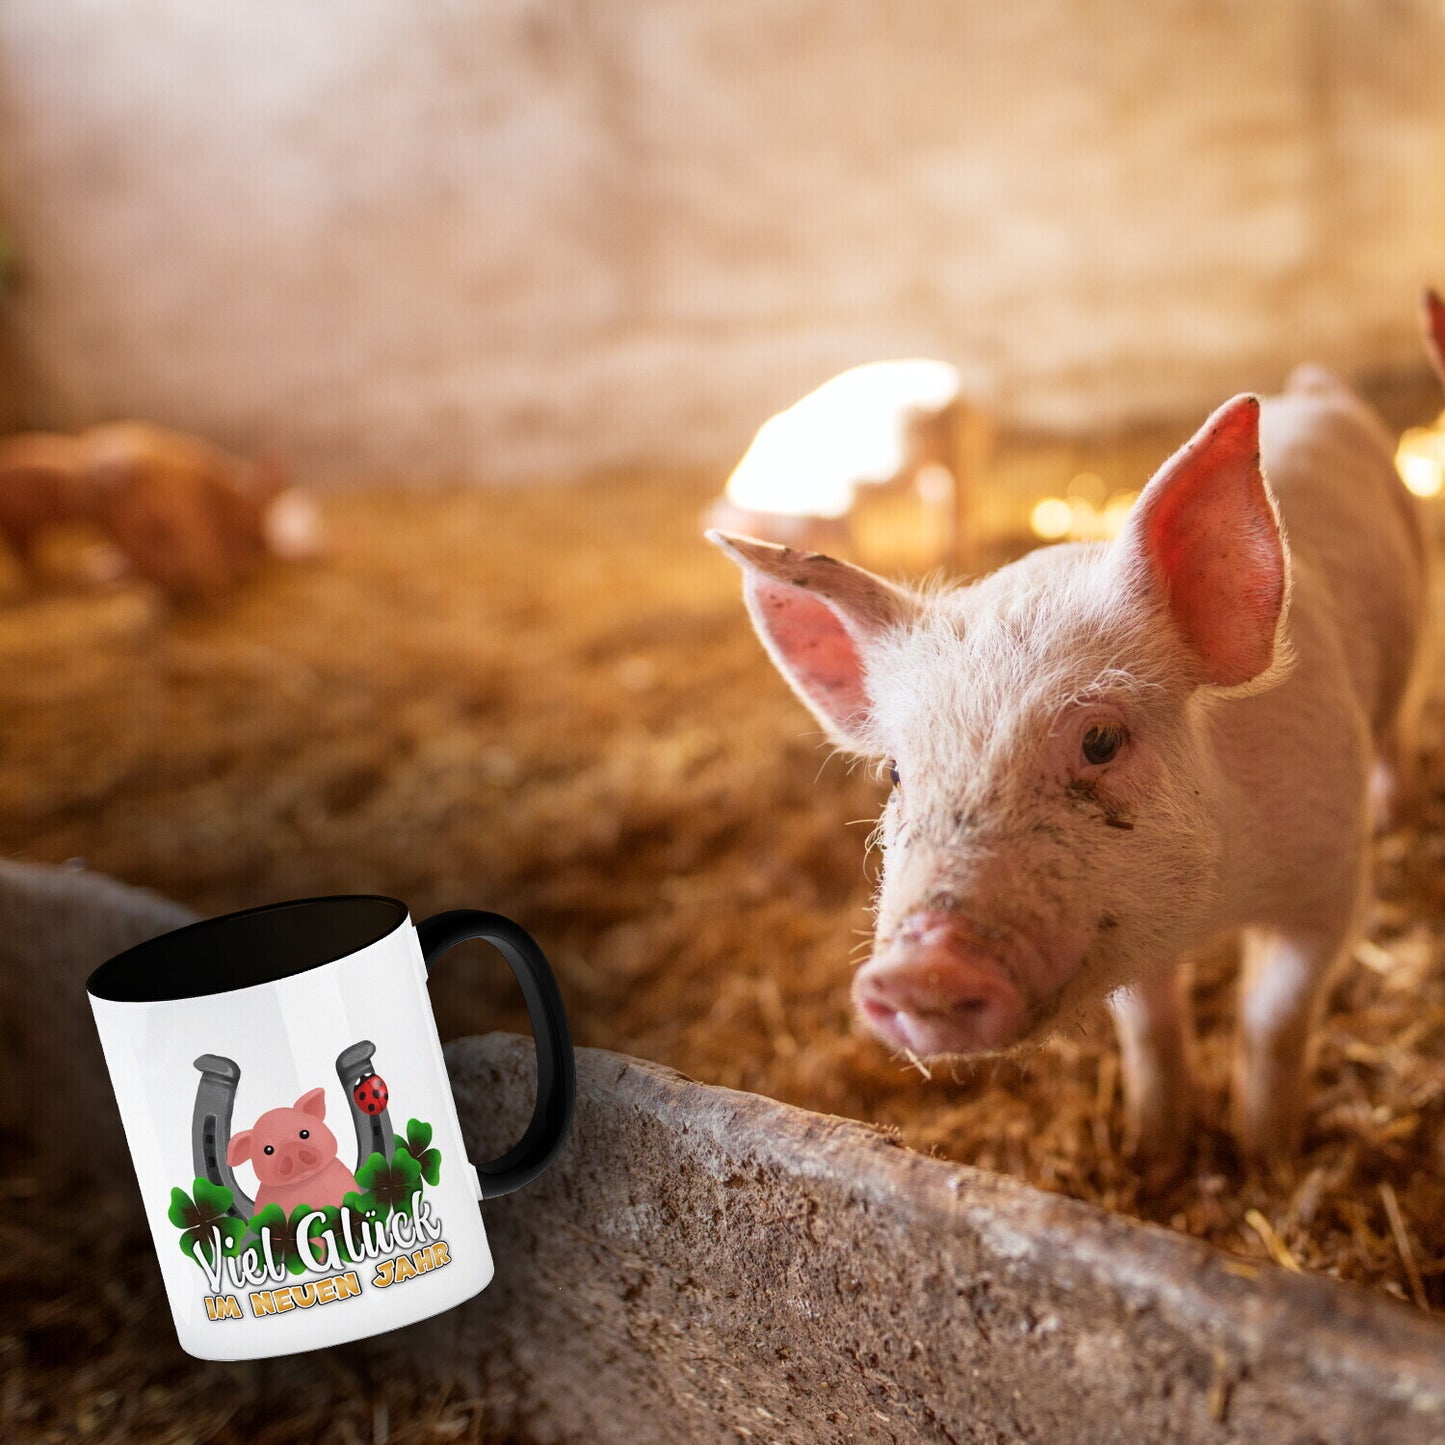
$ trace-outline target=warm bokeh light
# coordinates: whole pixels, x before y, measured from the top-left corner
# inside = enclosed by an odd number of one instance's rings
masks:
[[[1435,497],[1445,490],[1445,411],[1431,427],[1410,428],[1402,435],[1396,454],[1397,467],[1406,486],[1411,492],[1420,497]]]
[[[1076,498],[1088,503],[1095,508],[1103,508],[1107,497],[1107,486],[1103,479],[1094,472],[1083,472],[1074,476],[1066,489],[1065,495],[1071,502]]]
[[[1106,537],[1113,538],[1121,532],[1138,498],[1138,491],[1127,491],[1114,494],[1108,498],[1101,515],[1101,523]]]
[[[1039,501],[1034,507],[1031,514],[1031,527],[1036,535],[1046,540],[1059,540],[1069,535],[1074,524],[1074,512],[1069,502],[1059,497],[1048,497]]]
[[[1138,494],[1133,491],[1115,493],[1106,497],[1104,482],[1094,474],[1084,473],[1069,484],[1067,498],[1047,497],[1036,503],[1031,513],[1030,522],[1034,534],[1044,540],[1104,541],[1117,536],[1122,529]]]
[[[730,502],[742,510],[836,519],[850,511],[857,486],[889,481],[898,475],[907,460],[909,423],[915,415],[939,412],[960,398],[960,376],[955,367],[939,361],[912,359],[869,363],[839,374],[763,424],[726,485],[725,494]]]

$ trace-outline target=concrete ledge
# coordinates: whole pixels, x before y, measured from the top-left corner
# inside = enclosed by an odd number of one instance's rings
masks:
[[[637,1442],[690,1440],[1193,1441],[1437,1441],[1445,1435],[1445,1327],[1352,1287],[1227,1258],[1203,1244],[1000,1178],[908,1152],[874,1129],[694,1082],[666,1069],[606,1052],[580,1051],[576,1132],[556,1166],[527,1192],[486,1205],[497,1279],[478,1300],[408,1340],[435,1368],[457,1369],[493,1407],[498,1427],[523,1429],[529,1439]],[[451,1044],[447,1053],[474,1159],[492,1156],[519,1134],[531,1105],[531,1043],[494,1034]]]
[[[487,1204],[487,1223],[499,1265],[493,1286],[463,1310],[357,1350],[407,1356],[451,1387],[469,1386],[487,1401],[495,1426],[538,1441],[833,1440],[1335,1442],[1387,1439],[1396,1445],[1445,1439],[1445,1327],[1404,1307],[1344,1285],[1228,1258],[1200,1243],[994,1176],[910,1153],[877,1130],[689,1081],[667,1069],[614,1054],[580,1050],[576,1132],[556,1166],[526,1192]],[[130,1175],[84,993],[87,971],[113,952],[193,918],[184,908],[94,874],[0,863],[0,1121],[37,1153]],[[447,1054],[473,1158],[497,1154],[520,1133],[532,1103],[531,1042],[493,1034],[452,1044]]]
[[[196,913],[157,895],[78,868],[26,864],[0,858],[0,1125],[17,1131],[37,1156],[131,1183],[132,1171],[85,989],[88,973],[113,954],[196,919]]]

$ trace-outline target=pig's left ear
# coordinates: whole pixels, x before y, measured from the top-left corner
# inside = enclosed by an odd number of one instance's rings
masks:
[[[778,669],[836,743],[855,752],[874,752],[866,730],[872,704],[867,689],[866,655],[871,644],[888,631],[903,626],[916,614],[919,604],[911,594],[872,574],[837,559],[710,530],[706,537],[743,568],[745,603],[763,645]]]
[[[1259,399],[1244,394],[1221,406],[1190,441],[1163,466],[1144,490],[1118,543],[1124,564],[1164,598],[1175,626],[1196,663],[1198,683],[1236,688],[1259,677],[1275,664],[1288,587],[1288,563],[1278,517],[1259,462]]]
[[[324,1119],[325,1109],[324,1089],[316,1088],[302,1095],[293,1106],[298,1110],[313,1116],[319,1120]]]

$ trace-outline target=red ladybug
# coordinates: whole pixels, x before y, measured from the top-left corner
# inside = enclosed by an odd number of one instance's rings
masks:
[[[373,1074],[360,1082],[353,1090],[353,1097],[358,1108],[368,1115],[379,1115],[386,1107],[389,1099],[389,1090],[384,1080],[378,1075]]]

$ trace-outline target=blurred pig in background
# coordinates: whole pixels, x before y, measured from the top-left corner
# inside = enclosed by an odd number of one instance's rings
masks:
[[[204,440],[137,420],[97,426],[79,434],[23,433],[0,440],[0,530],[27,569],[34,571],[38,543],[55,524],[81,522],[97,528],[118,550],[125,564],[176,598],[214,598],[239,582],[267,555],[296,559],[313,553],[320,544],[320,520],[313,500],[288,485],[285,469],[273,461],[245,461]]]

